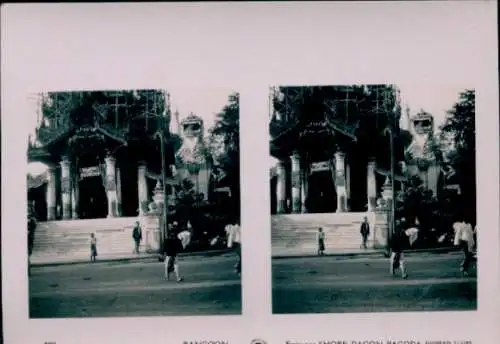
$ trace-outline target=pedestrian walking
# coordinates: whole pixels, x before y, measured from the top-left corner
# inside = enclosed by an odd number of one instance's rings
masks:
[[[454,223],[453,228],[455,232],[454,245],[460,248],[463,253],[463,257],[460,269],[463,275],[466,276],[469,274],[469,270],[471,263],[473,260],[473,251],[475,243],[474,240],[474,235],[471,224],[465,221],[459,221]]]
[[[324,234],[322,227],[318,228],[317,237],[318,249],[317,254],[320,256],[324,255],[325,247],[325,232]]]
[[[132,232],[132,237],[134,241],[135,246],[134,247],[134,252],[135,254],[139,254],[140,249],[140,245],[142,238],[142,230],[140,226],[139,221],[136,221]]]
[[[238,260],[234,267],[235,267],[236,272],[239,276],[241,273],[241,238],[240,227],[238,223],[233,224],[228,224],[225,228],[226,233],[227,237],[227,247],[231,249],[237,254]]]
[[[406,265],[404,259],[403,250],[407,237],[405,231],[401,228],[396,230],[396,231],[392,236],[390,242],[391,255],[390,258],[390,271],[391,275],[395,276],[398,269],[400,269],[401,273],[401,277],[405,279],[408,277],[406,270]]]
[[[174,231],[169,231],[169,232],[164,244],[164,255],[166,256],[165,261],[165,278],[170,281],[170,274],[174,272],[177,282],[183,281],[183,279],[180,275],[179,267],[178,265],[177,258],[178,254],[182,251],[182,244],[181,240],[179,240]]]
[[[97,253],[97,240],[94,233],[91,233],[90,236],[91,237],[90,242],[90,258],[91,262],[95,262],[96,261]]]
[[[370,232],[370,228],[367,217],[365,215],[363,222],[361,223],[360,232],[362,239],[362,241],[361,248],[366,249],[367,249],[367,243]]]

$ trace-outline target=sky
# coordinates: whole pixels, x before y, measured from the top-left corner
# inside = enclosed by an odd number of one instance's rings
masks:
[[[446,112],[451,109],[459,98],[459,93],[468,88],[468,85],[461,86],[457,85],[449,85],[443,84],[427,85],[397,84],[400,89],[403,109],[408,105],[410,109],[410,114],[413,115],[422,109],[434,116],[435,128],[436,130],[443,123],[446,117]]]

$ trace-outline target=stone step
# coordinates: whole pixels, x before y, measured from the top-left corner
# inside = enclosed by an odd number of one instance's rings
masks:
[[[273,215],[271,221],[271,228],[272,232],[271,236],[273,251],[282,253],[299,251],[312,252],[317,251],[317,238],[318,228],[321,227],[325,234],[325,243],[326,249],[330,251],[350,249],[359,249],[361,242],[359,230],[364,217],[367,216],[372,228],[375,220],[373,213],[333,213],[329,214],[295,214]],[[373,239],[373,231],[371,231],[368,246]]]
[[[79,220],[60,221],[40,222],[36,230],[33,252],[34,260],[39,259],[50,260],[50,257],[59,257],[63,256],[80,257],[88,257],[90,254],[90,233],[95,233],[97,240],[97,246],[98,254],[110,255],[125,254],[130,254],[134,248],[134,243],[132,237],[132,227],[137,220],[136,216],[131,218],[122,218]]]

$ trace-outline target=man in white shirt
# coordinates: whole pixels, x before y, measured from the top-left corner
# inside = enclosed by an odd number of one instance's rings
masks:
[[[455,222],[453,226],[455,233],[454,241],[454,245],[460,247],[463,253],[463,259],[461,265],[461,271],[464,275],[468,275],[470,263],[472,262],[473,254],[472,254],[475,243],[474,242],[474,235],[473,230],[471,225],[465,221],[461,221],[459,222]]]
[[[225,229],[227,236],[227,244],[228,248],[233,248],[233,249],[236,253],[238,257],[238,261],[236,265],[235,266],[236,271],[240,276],[241,272],[241,239],[240,228],[239,224],[233,224],[235,225],[228,224],[225,228]]]
[[[185,248],[190,244],[191,240],[191,232],[187,230],[184,230],[177,235],[178,239],[181,241],[183,249],[187,249]]]

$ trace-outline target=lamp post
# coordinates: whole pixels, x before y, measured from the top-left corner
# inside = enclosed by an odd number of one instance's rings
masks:
[[[391,214],[391,231],[390,236],[394,235],[395,229],[395,214],[396,210],[395,205],[396,200],[395,183],[395,162],[394,141],[394,137],[392,125],[389,130],[390,142],[390,164],[391,186],[392,191]]]
[[[164,197],[162,213],[163,213],[162,220],[163,223],[160,237],[161,239],[161,247],[163,248],[164,241],[168,234],[168,200],[166,184],[166,172],[165,149],[165,139],[166,122],[167,108],[164,112],[160,118],[161,123],[159,129],[156,134],[160,139],[161,165],[162,190]]]
[[[391,190],[391,199],[390,219],[389,239],[391,238],[395,231],[395,217],[396,209],[395,205],[396,201],[395,178],[395,155],[394,140],[395,118],[396,118],[394,109],[393,107],[392,111],[386,109],[386,113],[390,115],[389,124],[385,130],[385,134],[389,135],[390,153],[390,168]]]
[[[168,233],[168,223],[167,225],[168,217],[168,198],[166,186],[166,172],[165,149],[165,136],[164,138],[165,130],[165,115],[162,118],[162,132],[160,136],[160,141],[162,172],[162,182],[164,198],[163,207],[163,221],[162,236],[162,240],[167,237]]]

